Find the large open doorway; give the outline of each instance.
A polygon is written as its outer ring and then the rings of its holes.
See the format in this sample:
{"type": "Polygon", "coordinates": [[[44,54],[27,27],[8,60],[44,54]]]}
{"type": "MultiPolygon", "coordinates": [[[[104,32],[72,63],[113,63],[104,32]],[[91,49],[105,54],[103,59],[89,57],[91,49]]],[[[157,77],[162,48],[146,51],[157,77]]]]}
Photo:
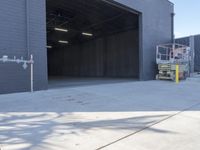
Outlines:
{"type": "Polygon", "coordinates": [[[115,81],[139,79],[139,14],[131,12],[101,0],[51,0],[47,0],[47,38],[48,60],[48,70],[49,82],[57,86],[62,85],[62,86],[73,85],[87,84],[91,82],[95,84],[104,82],[115,81]]]}

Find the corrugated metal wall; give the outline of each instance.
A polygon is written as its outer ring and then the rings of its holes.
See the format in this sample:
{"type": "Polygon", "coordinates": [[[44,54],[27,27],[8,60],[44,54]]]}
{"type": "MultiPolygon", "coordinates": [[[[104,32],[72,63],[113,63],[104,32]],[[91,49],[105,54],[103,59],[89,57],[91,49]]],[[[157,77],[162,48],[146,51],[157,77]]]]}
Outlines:
{"type": "MultiPolygon", "coordinates": [[[[11,0],[1,0],[0,3],[0,21],[1,19],[0,26],[1,33],[0,38],[0,58],[4,55],[8,55],[10,57],[16,56],[18,57],[23,56],[25,59],[27,55],[26,48],[26,23],[25,25],[26,20],[25,9],[26,9],[24,0],[15,1],[11,0]]],[[[3,64],[5,63],[0,63],[0,93],[4,93],[8,91],[13,92],[20,90],[18,89],[24,90],[28,89],[28,82],[27,84],[28,76],[28,72],[23,70],[22,66],[20,65],[9,63],[3,64]]]]}
{"type": "Polygon", "coordinates": [[[141,42],[140,49],[140,79],[143,80],[150,80],[155,79],[156,73],[157,75],[156,58],[156,45],[167,43],[171,43],[173,40],[173,19],[174,8],[173,4],[166,0],[113,0],[121,4],[141,12],[140,17],[140,38],[141,42]]]}
{"type": "Polygon", "coordinates": [[[200,72],[200,35],[196,35],[196,36],[185,37],[177,39],[176,38],[176,43],[177,43],[189,46],[191,47],[192,51],[194,51],[194,59],[193,57],[194,61],[193,59],[194,66],[193,71],[198,72],[200,72]]]}
{"type": "Polygon", "coordinates": [[[194,41],[195,48],[195,71],[200,72],[200,35],[198,35],[194,37],[194,38],[195,43],[194,41]]]}
{"type": "Polygon", "coordinates": [[[176,42],[176,43],[188,46],[190,46],[190,37],[186,37],[184,38],[180,38],[175,40],[176,42]]]}
{"type": "MultiPolygon", "coordinates": [[[[29,48],[29,54],[32,53],[34,54],[35,63],[34,70],[34,76],[35,90],[47,89],[48,83],[47,75],[46,38],[46,7],[45,0],[0,0],[0,21],[1,19],[0,28],[1,32],[0,37],[0,56],[7,54],[11,57],[15,55],[18,56],[27,56],[29,48]]],[[[172,29],[173,29],[172,22],[173,5],[166,0],[151,0],[147,1],[135,0],[114,0],[121,4],[140,12],[140,79],[144,80],[153,79],[156,73],[155,56],[155,51],[156,45],[163,43],[169,43],[172,39],[173,34],[172,29]]],[[[25,71],[19,66],[15,64],[0,64],[0,93],[16,92],[21,91],[25,91],[29,90],[30,83],[29,76],[29,70],[25,71]]]]}
{"type": "Polygon", "coordinates": [[[134,31],[130,31],[117,34],[107,37],[96,39],[77,46],[72,46],[67,48],[59,49],[53,49],[49,51],[49,71],[50,75],[65,76],[72,76],[95,77],[126,77],[139,78],[139,48],[138,31],[136,30],[134,31]]]}
{"type": "MultiPolygon", "coordinates": [[[[47,88],[46,63],[46,30],[45,25],[46,27],[45,16],[45,0],[1,0],[0,3],[0,36],[0,58],[4,55],[8,55],[8,56],[13,58],[14,56],[19,57],[23,56],[26,60],[28,57],[28,48],[30,53],[34,54],[35,61],[34,74],[34,84],[35,82],[34,90],[45,89],[47,88]]],[[[11,63],[0,63],[0,93],[8,93],[22,91],[26,91],[30,89],[30,68],[23,70],[22,65],[11,63]]]]}

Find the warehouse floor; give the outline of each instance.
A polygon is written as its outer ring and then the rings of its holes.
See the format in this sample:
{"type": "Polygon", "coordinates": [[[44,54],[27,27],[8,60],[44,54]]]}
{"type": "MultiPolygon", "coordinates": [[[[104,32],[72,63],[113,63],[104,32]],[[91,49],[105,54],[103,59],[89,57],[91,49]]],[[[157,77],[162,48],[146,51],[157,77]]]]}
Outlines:
{"type": "Polygon", "coordinates": [[[138,81],[138,79],[130,78],[100,78],[94,77],[96,78],[82,77],[60,77],[56,76],[58,77],[49,77],[49,89],[63,88],[74,87],[86,86],[93,85],[110,84],[119,83],[123,83],[135,81],[138,81]]]}
{"type": "Polygon", "coordinates": [[[200,78],[193,78],[178,84],[166,81],[155,81],[139,82],[135,81],[116,83],[81,86],[47,90],[33,93],[24,93],[5,95],[0,95],[0,141],[1,149],[6,150],[98,150],[122,150],[132,150],[133,148],[137,150],[167,150],[171,149],[178,150],[196,150],[200,149],[200,145],[199,141],[200,137],[200,83],[200,78]]]}

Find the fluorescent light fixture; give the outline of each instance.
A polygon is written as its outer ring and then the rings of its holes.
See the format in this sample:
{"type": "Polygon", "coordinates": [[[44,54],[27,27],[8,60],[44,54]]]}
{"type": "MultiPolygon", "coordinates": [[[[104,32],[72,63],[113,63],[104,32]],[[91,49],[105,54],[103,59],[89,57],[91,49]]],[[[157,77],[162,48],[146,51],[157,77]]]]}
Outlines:
{"type": "Polygon", "coordinates": [[[51,46],[45,46],[49,49],[51,49],[53,47],[51,46]]]}
{"type": "Polygon", "coordinates": [[[58,42],[61,43],[66,44],[70,43],[67,41],[59,40],[58,42]]]}
{"type": "Polygon", "coordinates": [[[59,28],[54,28],[56,31],[67,32],[69,31],[67,29],[59,28]]]}
{"type": "Polygon", "coordinates": [[[82,35],[89,36],[93,36],[93,34],[92,33],[82,32],[82,35]]]}

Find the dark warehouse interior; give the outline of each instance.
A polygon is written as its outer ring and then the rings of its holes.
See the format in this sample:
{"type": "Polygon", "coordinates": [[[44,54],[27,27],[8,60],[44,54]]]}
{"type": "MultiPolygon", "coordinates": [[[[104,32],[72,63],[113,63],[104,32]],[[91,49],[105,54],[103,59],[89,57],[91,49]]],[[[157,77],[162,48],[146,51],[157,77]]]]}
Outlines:
{"type": "Polygon", "coordinates": [[[87,77],[110,78],[128,78],[139,79],[139,17],[138,15],[110,4],[102,0],[55,0],[46,0],[47,16],[47,43],[48,65],[48,75],[50,80],[53,77],[87,77]]]}

